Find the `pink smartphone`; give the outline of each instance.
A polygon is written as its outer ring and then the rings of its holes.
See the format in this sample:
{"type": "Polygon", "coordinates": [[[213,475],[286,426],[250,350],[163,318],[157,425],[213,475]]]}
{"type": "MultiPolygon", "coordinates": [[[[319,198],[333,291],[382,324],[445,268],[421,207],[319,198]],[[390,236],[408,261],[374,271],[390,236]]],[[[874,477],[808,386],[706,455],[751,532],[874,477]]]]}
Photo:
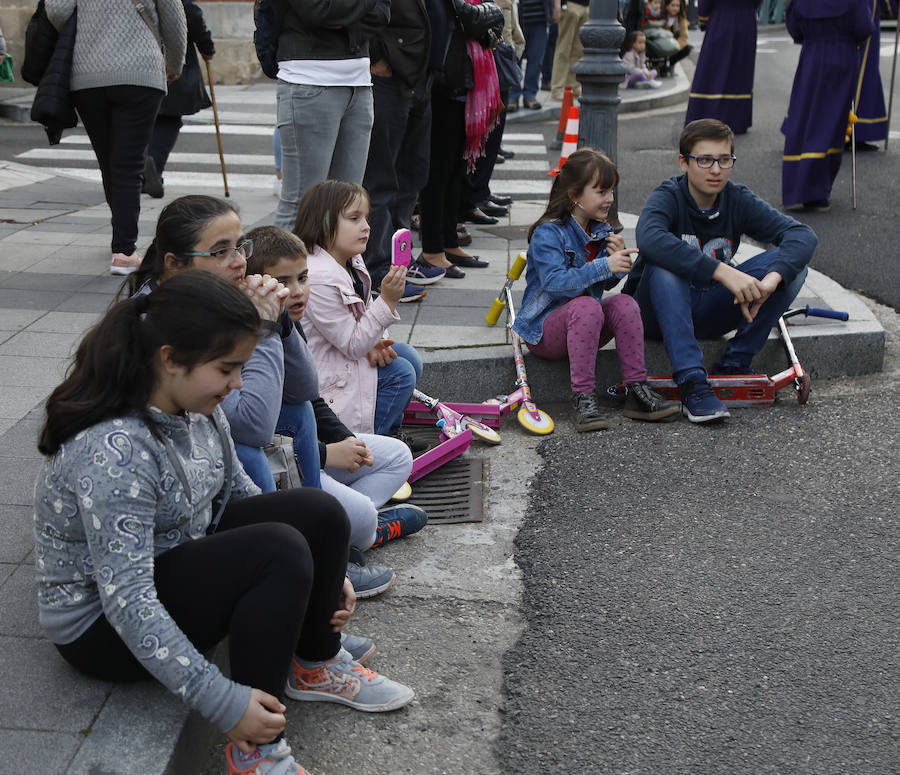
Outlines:
{"type": "Polygon", "coordinates": [[[392,265],[409,266],[412,257],[411,238],[411,233],[409,229],[401,228],[396,231],[393,235],[392,242],[392,265]]]}

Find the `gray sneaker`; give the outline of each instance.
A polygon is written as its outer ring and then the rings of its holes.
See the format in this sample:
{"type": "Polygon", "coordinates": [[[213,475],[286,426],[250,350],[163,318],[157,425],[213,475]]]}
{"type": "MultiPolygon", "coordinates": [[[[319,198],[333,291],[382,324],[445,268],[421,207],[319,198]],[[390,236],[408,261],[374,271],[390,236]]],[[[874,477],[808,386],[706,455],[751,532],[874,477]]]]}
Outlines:
{"type": "Polygon", "coordinates": [[[603,418],[594,392],[589,393],[573,392],[571,398],[574,411],[574,423],[576,431],[581,432],[608,429],[608,424],[603,418]]]}
{"type": "Polygon", "coordinates": [[[653,422],[671,420],[681,412],[678,403],[667,403],[659,394],[652,390],[647,382],[642,382],[629,384],[626,388],[626,395],[623,414],[628,418],[653,422]]]}
{"type": "Polygon", "coordinates": [[[392,568],[384,565],[368,565],[360,552],[355,556],[351,555],[351,560],[347,566],[346,574],[352,585],[358,599],[365,599],[379,595],[391,587],[396,580],[396,576],[392,568]]]}
{"type": "Polygon", "coordinates": [[[285,690],[286,695],[294,700],[334,702],[347,705],[358,710],[368,712],[382,712],[394,710],[407,705],[415,696],[411,688],[386,678],[366,668],[354,661],[346,649],[342,648],[335,657],[323,663],[317,663],[312,667],[304,667],[298,659],[294,658],[285,690]]]}
{"type": "Polygon", "coordinates": [[[376,647],[371,639],[343,632],[341,634],[341,646],[349,652],[353,660],[357,662],[362,663],[376,652],[376,647]]]}

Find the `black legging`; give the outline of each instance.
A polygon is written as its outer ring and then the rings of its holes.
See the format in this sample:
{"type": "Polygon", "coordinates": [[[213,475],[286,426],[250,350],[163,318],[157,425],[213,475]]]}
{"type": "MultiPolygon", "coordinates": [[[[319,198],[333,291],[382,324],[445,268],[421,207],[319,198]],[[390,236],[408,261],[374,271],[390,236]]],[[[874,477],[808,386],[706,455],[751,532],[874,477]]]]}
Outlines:
{"type": "MultiPolygon", "coordinates": [[[[282,697],[293,653],[308,661],[332,658],[340,649],[340,634],[333,632],[329,621],[338,607],[348,558],[349,522],[343,509],[333,496],[311,487],[270,493],[228,503],[216,534],[175,547],[155,559],[154,577],[159,599],[193,645],[202,652],[229,637],[231,676],[237,682],[282,697]]],[[[100,617],[76,642],[56,646],[64,658],[79,671],[106,681],[132,681],[150,676],[115,632],[104,615],[100,617]]]]}
{"type": "Polygon", "coordinates": [[[106,201],[111,211],[112,240],[111,252],[130,255],[134,252],[138,233],[138,221],[140,213],[141,175],[144,166],[145,150],[149,142],[157,111],[164,95],[163,91],[147,87],[122,85],[75,90],[72,94],[73,101],[93,147],[100,169],[106,201]]]}

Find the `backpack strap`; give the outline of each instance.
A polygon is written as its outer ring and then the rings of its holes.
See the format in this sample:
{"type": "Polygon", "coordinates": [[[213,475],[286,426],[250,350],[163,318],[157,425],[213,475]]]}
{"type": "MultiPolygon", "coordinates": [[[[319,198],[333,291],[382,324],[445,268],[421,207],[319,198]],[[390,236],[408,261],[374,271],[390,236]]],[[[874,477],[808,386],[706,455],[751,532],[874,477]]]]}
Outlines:
{"type": "Polygon", "coordinates": [[[141,0],[132,0],[135,8],[151,32],[161,51],[165,55],[165,46],[158,30],[151,20],[145,6],[141,0]]]}

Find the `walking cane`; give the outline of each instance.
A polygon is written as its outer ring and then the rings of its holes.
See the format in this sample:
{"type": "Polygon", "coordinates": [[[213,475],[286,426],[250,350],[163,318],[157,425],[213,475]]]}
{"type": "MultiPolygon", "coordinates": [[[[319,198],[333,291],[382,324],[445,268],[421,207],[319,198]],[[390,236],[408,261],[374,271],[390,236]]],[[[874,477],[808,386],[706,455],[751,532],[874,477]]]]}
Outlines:
{"type": "Polygon", "coordinates": [[[852,209],[855,210],[857,206],[856,163],[856,155],[855,126],[857,119],[856,112],[856,102],[851,102],[850,125],[851,161],[851,178],[852,200],[852,209]]]}
{"type": "Polygon", "coordinates": [[[230,197],[226,173],[217,108],[212,77],[210,61],[205,59],[208,83],[209,87],[214,117],[215,128],[224,186],[224,195],[226,198],[230,197]]]}
{"type": "Polygon", "coordinates": [[[885,143],[884,147],[887,152],[891,122],[893,98],[896,71],[898,50],[898,42],[900,42],[900,20],[898,18],[895,29],[895,37],[891,77],[890,81],[889,102],[887,119],[885,143]]]}

